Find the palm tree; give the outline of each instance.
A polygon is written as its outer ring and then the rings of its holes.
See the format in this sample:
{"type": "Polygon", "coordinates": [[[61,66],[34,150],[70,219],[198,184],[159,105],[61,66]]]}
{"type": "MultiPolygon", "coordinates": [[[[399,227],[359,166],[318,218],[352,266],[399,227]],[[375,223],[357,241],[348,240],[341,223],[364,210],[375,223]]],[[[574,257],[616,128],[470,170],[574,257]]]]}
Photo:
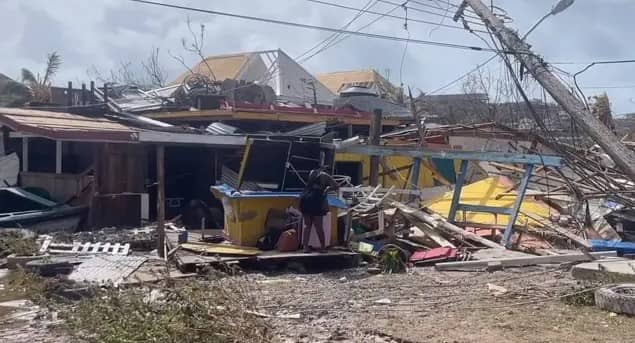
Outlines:
{"type": "Polygon", "coordinates": [[[12,79],[1,73],[0,74],[0,106],[5,107],[18,107],[22,106],[29,101],[31,96],[30,89],[22,83],[15,81],[12,79]]]}
{"type": "Polygon", "coordinates": [[[61,57],[57,52],[53,52],[47,55],[46,69],[43,77],[42,78],[38,72],[37,76],[32,72],[24,67],[21,71],[22,73],[22,82],[30,89],[33,102],[43,103],[47,103],[51,101],[51,92],[50,90],[52,78],[56,73],[62,63],[61,57]]]}

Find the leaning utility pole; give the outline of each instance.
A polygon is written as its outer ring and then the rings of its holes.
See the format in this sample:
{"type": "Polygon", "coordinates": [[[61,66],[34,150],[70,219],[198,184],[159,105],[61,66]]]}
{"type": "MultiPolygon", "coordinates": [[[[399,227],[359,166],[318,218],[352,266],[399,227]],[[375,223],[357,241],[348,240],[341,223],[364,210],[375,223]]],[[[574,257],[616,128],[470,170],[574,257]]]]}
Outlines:
{"type": "Polygon", "coordinates": [[[584,106],[548,69],[545,62],[530,50],[530,45],[524,42],[515,31],[506,27],[502,21],[492,13],[488,7],[479,0],[464,0],[454,18],[458,20],[467,3],[482,20],[508,51],[512,52],[523,65],[552,97],[572,118],[585,132],[595,140],[614,161],[619,168],[635,181],[635,153],[622,144],[612,132],[584,107],[584,106]]]}

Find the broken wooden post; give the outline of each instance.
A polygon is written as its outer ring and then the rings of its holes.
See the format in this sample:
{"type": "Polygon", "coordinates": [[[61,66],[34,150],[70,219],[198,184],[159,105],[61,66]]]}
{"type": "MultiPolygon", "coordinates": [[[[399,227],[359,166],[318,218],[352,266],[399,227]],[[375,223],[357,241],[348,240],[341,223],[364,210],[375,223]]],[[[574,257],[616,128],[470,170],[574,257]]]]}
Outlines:
{"type": "Polygon", "coordinates": [[[73,94],[72,82],[70,81],[68,82],[67,95],[67,106],[69,106],[69,107],[73,105],[72,92],[73,94]]]}
{"type": "MultiPolygon", "coordinates": [[[[22,137],[22,172],[28,172],[29,170],[29,137],[24,136],[26,137],[22,137]]],[[[4,133],[9,137],[8,132],[4,133]]]]}
{"type": "Polygon", "coordinates": [[[94,103],[95,95],[95,83],[96,82],[92,81],[90,83],[90,99],[89,103],[92,104],[94,103]]]}
{"type": "Polygon", "coordinates": [[[165,150],[163,145],[158,145],[156,150],[157,168],[157,231],[158,235],[157,250],[160,257],[164,257],[165,241],[165,179],[164,160],[165,150]]]}
{"type": "Polygon", "coordinates": [[[108,107],[108,85],[106,82],[103,87],[103,98],[104,102],[108,107]]]}
{"type": "Polygon", "coordinates": [[[62,172],[62,152],[63,154],[62,147],[62,141],[58,140],[55,141],[56,147],[55,158],[55,173],[57,174],[61,174],[62,172]]]}
{"type": "MultiPolygon", "coordinates": [[[[373,112],[373,116],[370,125],[369,137],[369,141],[370,145],[377,146],[380,144],[381,127],[382,113],[382,109],[375,109],[373,112]]],[[[372,186],[377,186],[379,183],[379,165],[380,157],[376,155],[370,155],[370,161],[369,184],[372,186]]]]}
{"type": "Polygon", "coordinates": [[[86,105],[87,100],[86,91],[86,84],[84,83],[82,83],[81,88],[81,101],[82,105],[86,105]]]}
{"type": "MultiPolygon", "coordinates": [[[[421,115],[420,117],[419,111],[417,111],[414,99],[412,95],[410,87],[408,87],[410,102],[410,110],[413,117],[418,130],[419,137],[419,141],[418,146],[422,148],[425,144],[425,127],[422,122],[421,115]]],[[[420,157],[414,157],[413,160],[413,166],[411,176],[411,187],[407,187],[417,191],[419,187],[419,181],[421,165],[422,162],[420,157]]],[[[417,195],[411,193],[410,200],[412,202],[417,200],[417,195]]]]}

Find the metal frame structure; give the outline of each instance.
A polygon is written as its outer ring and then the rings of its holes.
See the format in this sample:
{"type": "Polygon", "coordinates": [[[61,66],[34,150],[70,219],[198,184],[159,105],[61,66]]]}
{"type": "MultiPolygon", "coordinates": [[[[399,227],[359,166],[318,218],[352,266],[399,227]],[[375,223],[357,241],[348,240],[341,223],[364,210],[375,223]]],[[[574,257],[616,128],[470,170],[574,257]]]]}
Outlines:
{"type": "Polygon", "coordinates": [[[524,154],[496,152],[481,152],[446,150],[440,151],[409,147],[395,147],[364,145],[354,145],[339,149],[340,152],[344,152],[368,155],[381,156],[397,155],[418,158],[428,158],[461,160],[460,172],[457,177],[450,209],[448,216],[448,221],[456,224],[456,215],[458,211],[482,212],[506,215],[510,216],[501,244],[508,248],[511,244],[510,240],[514,232],[513,226],[517,220],[521,205],[535,165],[540,165],[558,167],[562,166],[562,157],[550,155],[524,154]],[[500,207],[460,204],[461,191],[465,183],[469,161],[485,161],[527,165],[524,172],[513,207],[500,207]]]}

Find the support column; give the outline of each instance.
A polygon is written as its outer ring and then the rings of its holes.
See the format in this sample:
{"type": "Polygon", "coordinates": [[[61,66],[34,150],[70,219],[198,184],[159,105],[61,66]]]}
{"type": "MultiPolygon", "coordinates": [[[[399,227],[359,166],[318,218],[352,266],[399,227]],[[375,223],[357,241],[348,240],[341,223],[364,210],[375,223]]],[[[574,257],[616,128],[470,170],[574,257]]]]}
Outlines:
{"type": "Polygon", "coordinates": [[[57,174],[61,174],[62,172],[62,141],[55,141],[56,143],[56,156],[55,173],[57,174]]]}
{"type": "Polygon", "coordinates": [[[507,226],[501,243],[508,248],[511,246],[511,237],[514,233],[513,226],[517,219],[520,209],[523,200],[526,192],[529,181],[532,175],[534,165],[528,164],[527,166],[521,182],[519,186],[518,191],[507,226]]]}
{"type": "Polygon", "coordinates": [[[160,257],[164,257],[165,247],[165,181],[164,158],[164,154],[165,150],[163,145],[158,145],[156,150],[157,170],[157,225],[158,241],[157,250],[160,257]]]}
{"type": "Polygon", "coordinates": [[[460,171],[456,181],[451,205],[448,216],[448,222],[452,223],[456,222],[456,214],[460,201],[461,193],[463,185],[465,182],[467,172],[468,162],[466,159],[461,161],[460,171]]]}
{"type": "MultiPolygon", "coordinates": [[[[373,116],[371,122],[369,136],[369,141],[370,145],[374,146],[378,146],[380,142],[382,114],[382,109],[374,109],[373,116]]],[[[372,155],[370,157],[370,161],[369,184],[372,186],[377,186],[379,183],[379,165],[380,157],[376,155],[372,155]]]]}
{"type": "Polygon", "coordinates": [[[23,137],[22,140],[22,172],[28,172],[29,168],[29,138],[27,137],[23,137]]]}

